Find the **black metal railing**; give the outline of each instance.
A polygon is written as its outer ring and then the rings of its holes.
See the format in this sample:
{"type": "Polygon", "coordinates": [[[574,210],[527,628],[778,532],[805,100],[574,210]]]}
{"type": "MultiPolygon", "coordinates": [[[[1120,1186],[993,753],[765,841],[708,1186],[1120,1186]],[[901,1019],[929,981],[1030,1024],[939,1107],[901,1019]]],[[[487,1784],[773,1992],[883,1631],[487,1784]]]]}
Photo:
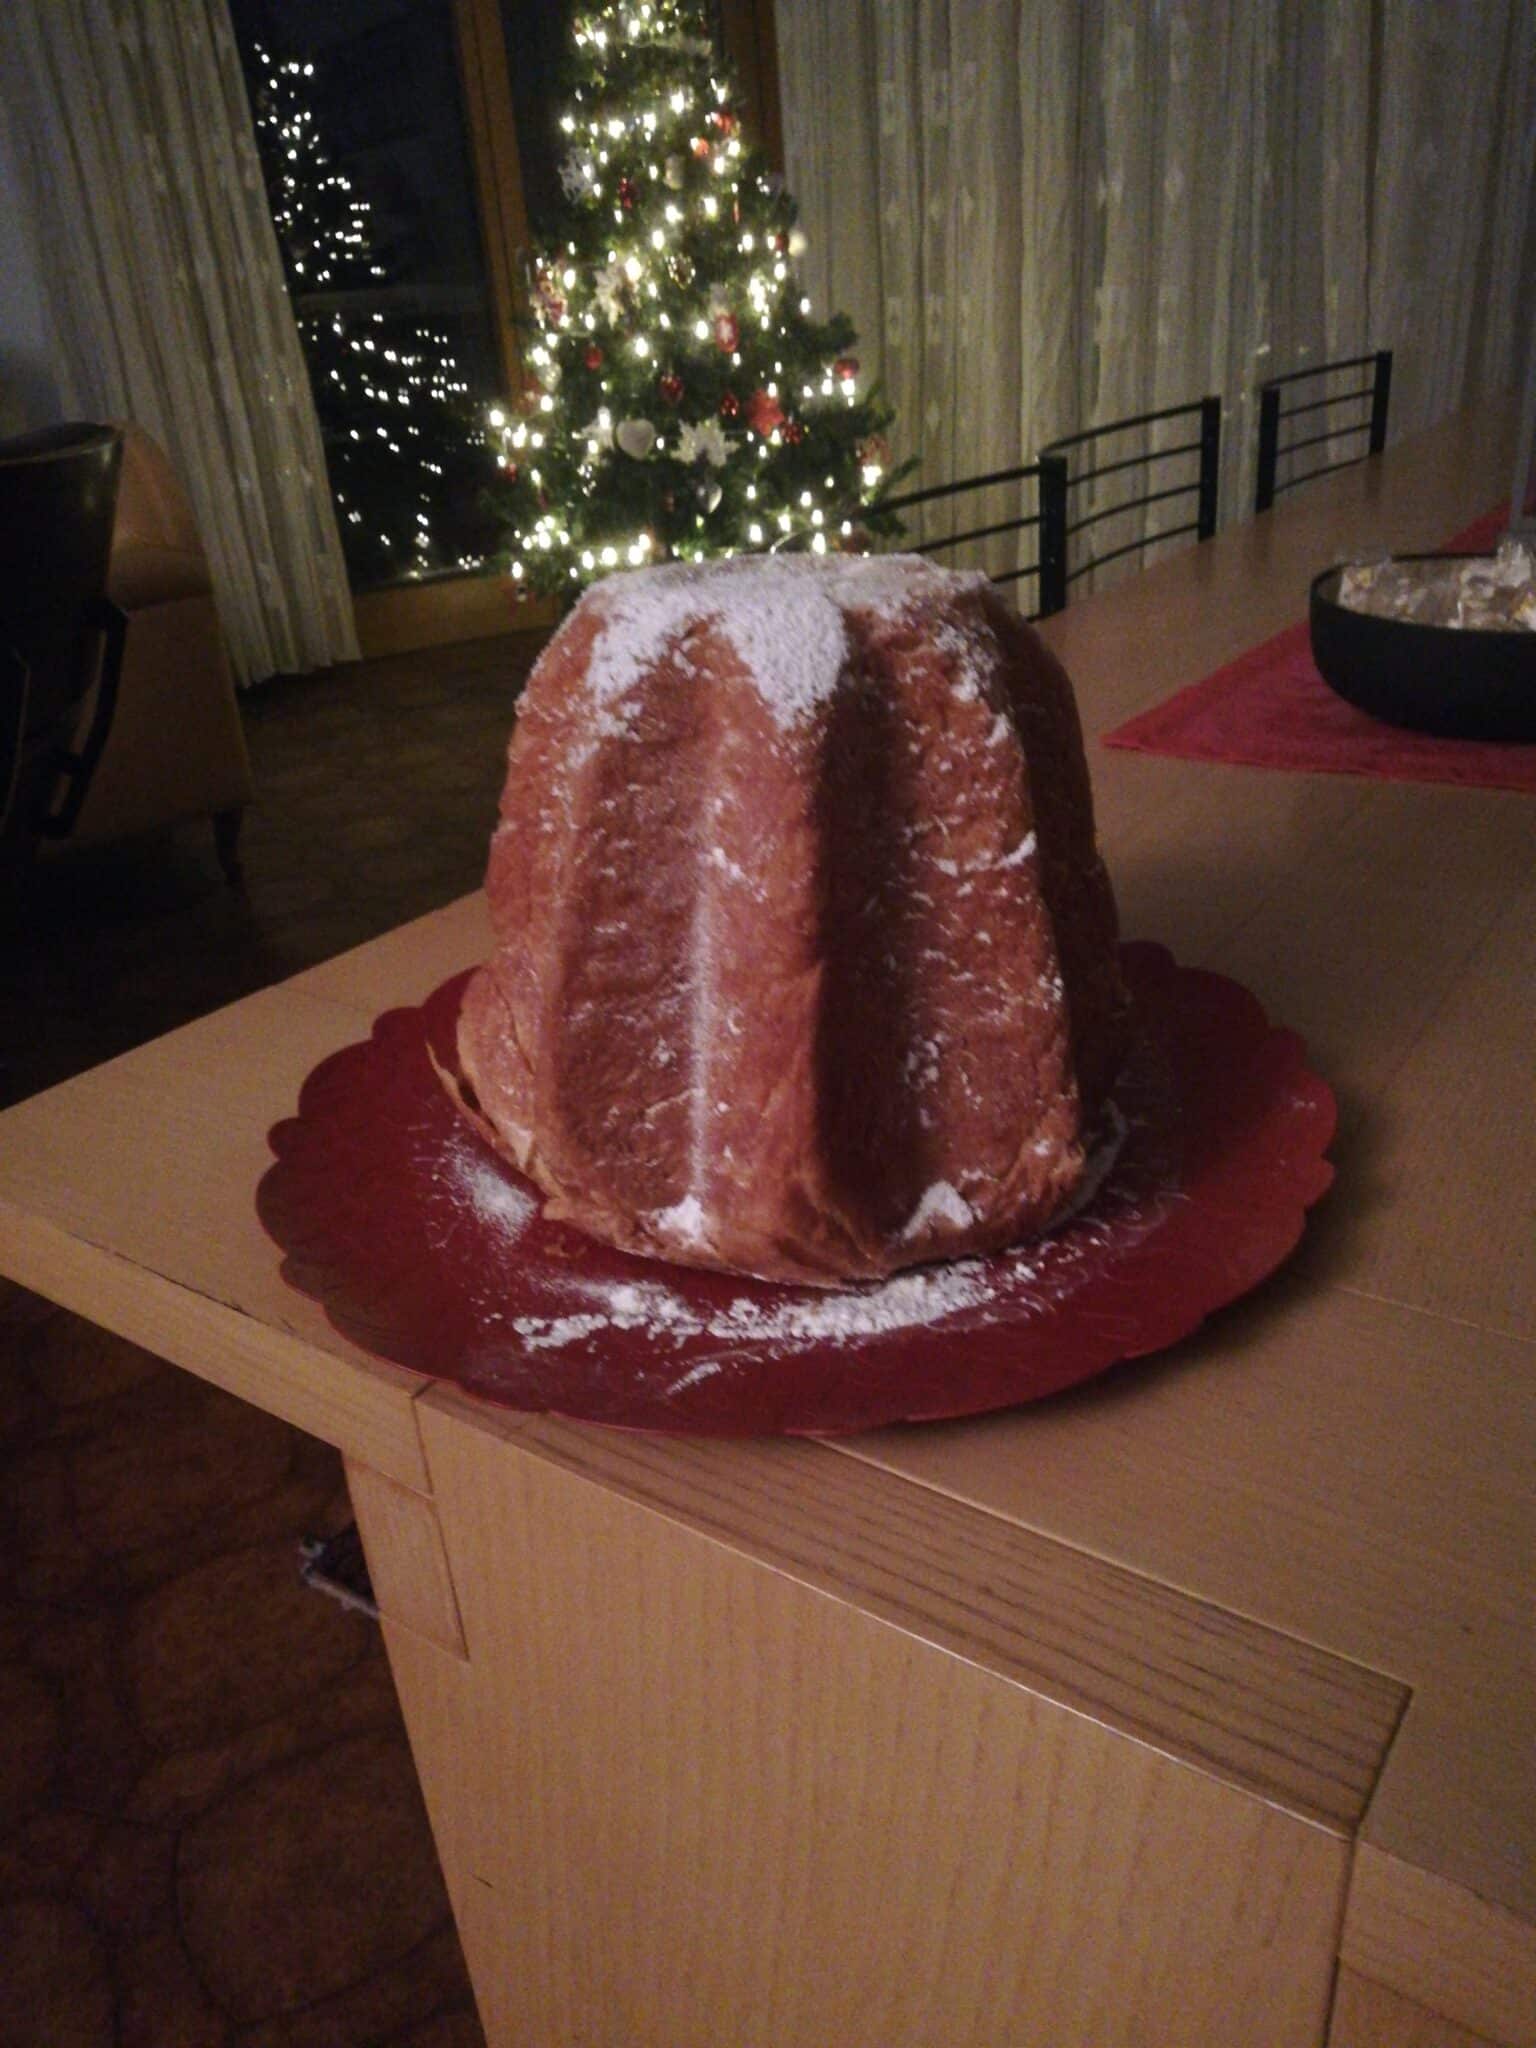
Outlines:
{"type": "Polygon", "coordinates": [[[1202,542],[1216,531],[1221,435],[1221,400],[1210,394],[1188,404],[1158,409],[1086,429],[1054,440],[1042,454],[1041,461],[1059,460],[1064,465],[1064,492],[1072,493],[1094,482],[1139,470],[1145,473],[1148,487],[1073,517],[1064,505],[1062,527],[1063,589],[1088,573],[1128,554],[1192,532],[1202,542]],[[1193,517],[1065,565],[1072,540],[1108,519],[1184,498],[1192,499],[1193,517]],[[1075,468],[1071,455],[1112,438],[1184,419],[1198,422],[1194,438],[1101,461],[1090,458],[1091,467],[1075,468]],[[1191,455],[1199,458],[1192,478],[1152,488],[1152,472],[1156,466],[1191,455]]]}
{"type": "Polygon", "coordinates": [[[1046,454],[1036,461],[907,493],[883,503],[882,510],[903,511],[957,499],[983,490],[1018,485],[1021,503],[1025,485],[1035,482],[1037,510],[925,539],[913,545],[911,552],[927,555],[1007,534],[1038,533],[1038,546],[1034,560],[990,577],[995,584],[1012,583],[1032,575],[1037,579],[1037,606],[1030,616],[1037,619],[1061,610],[1066,602],[1066,517],[1067,465],[1064,458],[1046,454]]]}
{"type": "Polygon", "coordinates": [[[1392,350],[1381,350],[1314,366],[1265,381],[1259,388],[1259,418],[1255,500],[1256,514],[1270,509],[1277,493],[1380,453],[1385,447],[1393,360],[1392,350]],[[1279,480],[1280,458],[1356,435],[1366,435],[1366,447],[1356,454],[1321,463],[1279,480]],[[1369,383],[1286,407],[1283,394],[1298,383],[1373,366],[1369,383]],[[1335,407],[1369,400],[1368,416],[1327,423],[1322,431],[1280,440],[1283,425],[1330,411],[1335,407]]]}

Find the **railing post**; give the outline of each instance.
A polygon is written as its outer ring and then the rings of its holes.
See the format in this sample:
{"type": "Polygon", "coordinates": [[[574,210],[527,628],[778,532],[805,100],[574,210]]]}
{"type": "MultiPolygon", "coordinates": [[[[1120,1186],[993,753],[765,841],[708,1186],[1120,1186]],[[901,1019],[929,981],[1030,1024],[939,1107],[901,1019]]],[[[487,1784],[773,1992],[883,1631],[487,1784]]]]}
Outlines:
{"type": "Polygon", "coordinates": [[[1278,451],[1278,434],[1280,415],[1280,390],[1277,384],[1265,384],[1260,387],[1259,445],[1255,500],[1255,513],[1261,513],[1271,508],[1274,500],[1278,451]]]}
{"type": "Polygon", "coordinates": [[[1376,352],[1371,409],[1369,449],[1372,454],[1383,452],[1386,444],[1388,407],[1390,394],[1393,354],[1390,349],[1376,352]]]}
{"type": "Polygon", "coordinates": [[[1045,454],[1038,459],[1038,482],[1040,515],[1039,614],[1047,617],[1064,609],[1067,599],[1067,458],[1062,455],[1045,454]]]}
{"type": "Polygon", "coordinates": [[[1217,523],[1221,434],[1221,399],[1209,394],[1200,401],[1199,487],[1197,517],[1197,537],[1201,542],[1214,536],[1217,523]]]}

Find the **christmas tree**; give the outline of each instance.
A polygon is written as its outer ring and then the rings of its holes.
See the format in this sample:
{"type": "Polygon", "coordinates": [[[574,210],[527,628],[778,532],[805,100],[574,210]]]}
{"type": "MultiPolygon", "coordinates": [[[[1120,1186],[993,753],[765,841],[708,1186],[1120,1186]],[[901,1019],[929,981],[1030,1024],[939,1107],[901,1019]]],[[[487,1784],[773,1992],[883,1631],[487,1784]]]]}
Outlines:
{"type": "Polygon", "coordinates": [[[794,276],[795,206],[744,139],[732,92],[704,29],[701,0],[612,0],[577,15],[562,136],[568,148],[560,174],[567,201],[556,240],[537,254],[531,285],[535,325],[525,350],[532,381],[513,406],[490,416],[503,473],[493,496],[506,523],[508,570],[525,589],[570,594],[613,568],[783,548],[855,548],[899,525],[880,505],[890,485],[887,412],[874,394],[861,395],[853,329],[843,315],[817,322],[794,276]]]}
{"type": "Polygon", "coordinates": [[[252,106],[268,199],[309,372],[351,581],[359,587],[443,569],[476,567],[492,539],[481,505],[494,465],[446,336],[407,313],[378,305],[390,295],[391,269],[380,258],[368,203],[329,157],[311,106],[313,62],[276,59],[259,46],[253,53],[252,106]]]}

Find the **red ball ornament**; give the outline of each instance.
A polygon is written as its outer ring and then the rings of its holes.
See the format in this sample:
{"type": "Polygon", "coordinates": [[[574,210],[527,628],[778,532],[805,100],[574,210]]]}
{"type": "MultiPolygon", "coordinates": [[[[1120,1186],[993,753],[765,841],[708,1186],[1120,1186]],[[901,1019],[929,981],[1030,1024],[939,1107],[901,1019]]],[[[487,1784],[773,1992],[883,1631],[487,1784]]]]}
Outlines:
{"type": "Polygon", "coordinates": [[[622,176],[618,184],[617,193],[620,205],[626,210],[632,210],[636,199],[636,189],[632,180],[627,176],[622,176]]]}
{"type": "Polygon", "coordinates": [[[708,138],[701,136],[693,138],[691,145],[692,152],[696,158],[703,160],[708,158],[711,153],[711,145],[708,138]]]}
{"type": "Polygon", "coordinates": [[[739,345],[739,329],[735,316],[729,313],[722,313],[716,316],[714,323],[714,338],[717,346],[725,353],[734,353],[739,345]]]}
{"type": "Polygon", "coordinates": [[[783,429],[783,437],[786,443],[793,445],[799,444],[803,439],[805,430],[802,422],[791,420],[785,423],[783,429]]]}
{"type": "Polygon", "coordinates": [[[724,419],[731,420],[735,419],[740,411],[740,402],[734,391],[728,390],[722,396],[719,407],[719,412],[724,419]]]}
{"type": "Polygon", "coordinates": [[[685,389],[681,378],[671,372],[661,375],[658,384],[658,389],[661,397],[668,405],[675,406],[680,403],[685,389]]]}
{"type": "Polygon", "coordinates": [[[749,403],[748,418],[751,429],[766,439],[781,425],[785,417],[782,408],[776,399],[760,388],[753,395],[749,403]]]}
{"type": "Polygon", "coordinates": [[[836,374],[846,381],[850,381],[856,377],[860,366],[857,358],[850,356],[845,356],[836,360],[834,367],[836,374]]]}
{"type": "Polygon", "coordinates": [[[595,371],[600,368],[605,360],[602,348],[593,341],[586,349],[584,358],[587,369],[595,371]]]}
{"type": "Polygon", "coordinates": [[[785,253],[788,248],[788,235],[782,230],[773,236],[773,247],[777,253],[785,253]]]}

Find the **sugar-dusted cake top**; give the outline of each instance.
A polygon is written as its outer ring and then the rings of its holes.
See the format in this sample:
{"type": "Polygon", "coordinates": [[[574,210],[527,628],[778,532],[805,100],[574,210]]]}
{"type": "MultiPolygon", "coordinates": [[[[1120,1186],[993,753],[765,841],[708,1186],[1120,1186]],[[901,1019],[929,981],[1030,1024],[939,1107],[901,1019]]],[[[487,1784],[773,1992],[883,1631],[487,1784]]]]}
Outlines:
{"type": "Polygon", "coordinates": [[[572,616],[598,620],[586,679],[594,699],[608,705],[622,698],[664,652],[679,658],[689,630],[708,622],[728,639],[766,705],[780,725],[796,725],[832,695],[850,650],[844,620],[850,612],[894,620],[919,608],[943,613],[960,597],[989,588],[984,575],[944,570],[912,554],[877,556],[751,555],[704,564],[671,564],[615,574],[590,587],[572,616]]]}

